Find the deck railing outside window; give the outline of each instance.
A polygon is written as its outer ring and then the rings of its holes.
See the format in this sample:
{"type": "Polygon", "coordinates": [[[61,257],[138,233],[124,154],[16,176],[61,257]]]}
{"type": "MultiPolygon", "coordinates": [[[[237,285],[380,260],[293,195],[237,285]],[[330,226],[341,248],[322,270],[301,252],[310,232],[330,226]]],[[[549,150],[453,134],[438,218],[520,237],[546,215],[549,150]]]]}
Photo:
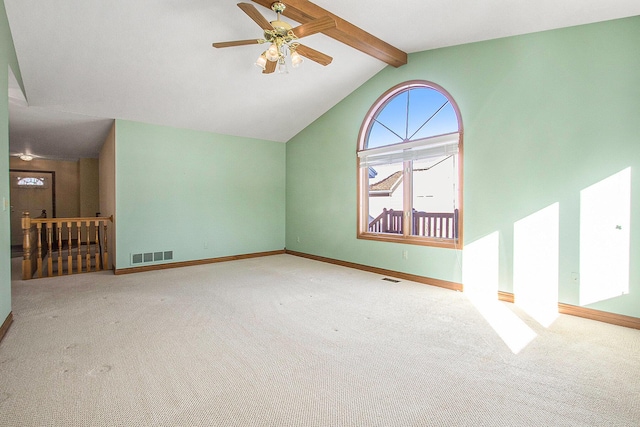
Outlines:
{"type": "MultiPolygon", "coordinates": [[[[426,212],[413,210],[412,215],[413,226],[411,235],[444,239],[453,239],[457,237],[455,234],[457,229],[458,209],[451,213],[442,213],[426,212]]],[[[379,216],[370,221],[368,231],[374,233],[382,233],[403,234],[403,211],[390,209],[385,208],[379,216]]]]}

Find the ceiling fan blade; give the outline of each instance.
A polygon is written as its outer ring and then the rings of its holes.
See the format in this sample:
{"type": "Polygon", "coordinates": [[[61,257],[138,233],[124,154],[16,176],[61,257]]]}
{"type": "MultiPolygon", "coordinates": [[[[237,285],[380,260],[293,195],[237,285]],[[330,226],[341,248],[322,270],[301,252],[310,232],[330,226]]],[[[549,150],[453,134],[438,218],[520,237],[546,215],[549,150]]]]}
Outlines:
{"type": "Polygon", "coordinates": [[[269,22],[252,4],[246,3],[237,3],[238,7],[240,8],[255,22],[264,30],[273,30],[272,26],[269,22]]]}
{"type": "Polygon", "coordinates": [[[267,61],[266,64],[265,69],[261,72],[264,74],[269,74],[274,72],[276,68],[277,64],[277,61],[267,61]]]}
{"type": "Polygon", "coordinates": [[[328,16],[323,16],[323,17],[310,21],[307,23],[298,26],[292,29],[293,33],[299,38],[305,37],[320,32],[336,27],[336,21],[332,18],[328,16]]]}
{"type": "Polygon", "coordinates": [[[311,48],[304,45],[298,45],[295,50],[301,55],[307,58],[324,66],[329,65],[332,61],[333,58],[323,53],[311,48]]]}
{"type": "Polygon", "coordinates": [[[224,42],[217,42],[212,44],[213,47],[218,48],[222,48],[238,46],[257,44],[260,44],[260,41],[256,39],[251,39],[249,40],[243,40],[224,42]]]}

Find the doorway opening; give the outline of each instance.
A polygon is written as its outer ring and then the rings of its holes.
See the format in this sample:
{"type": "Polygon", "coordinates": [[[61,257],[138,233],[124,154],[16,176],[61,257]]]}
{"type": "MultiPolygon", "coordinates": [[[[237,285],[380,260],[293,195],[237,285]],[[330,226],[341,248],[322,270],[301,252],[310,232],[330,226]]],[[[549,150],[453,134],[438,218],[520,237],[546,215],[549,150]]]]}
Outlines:
{"type": "Polygon", "coordinates": [[[23,212],[29,212],[31,218],[36,218],[45,215],[49,218],[56,218],[55,189],[55,171],[34,171],[30,170],[10,169],[10,193],[11,207],[10,211],[11,233],[11,251],[12,257],[22,256],[23,235],[22,228],[22,218],[23,212]]]}

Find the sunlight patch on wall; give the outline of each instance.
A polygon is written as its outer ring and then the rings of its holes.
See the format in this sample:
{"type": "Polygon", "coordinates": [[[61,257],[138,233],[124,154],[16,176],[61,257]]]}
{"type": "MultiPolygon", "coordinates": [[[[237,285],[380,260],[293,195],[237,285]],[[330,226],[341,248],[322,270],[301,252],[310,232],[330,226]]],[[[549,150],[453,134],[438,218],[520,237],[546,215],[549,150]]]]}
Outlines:
{"type": "Polygon", "coordinates": [[[496,299],[497,297],[499,277],[499,234],[497,231],[493,233],[466,245],[464,249],[464,261],[462,273],[463,277],[464,292],[470,296],[485,297],[496,299]]]}
{"type": "Polygon", "coordinates": [[[499,233],[495,232],[465,246],[464,253],[463,276],[464,292],[470,301],[487,322],[514,354],[517,354],[531,342],[538,335],[503,303],[497,300],[499,277],[499,233]]]}
{"type": "Polygon", "coordinates": [[[631,169],[628,168],[581,191],[580,196],[580,305],[586,305],[629,293],[630,243],[631,179],[631,169]]]}
{"type": "Polygon", "coordinates": [[[514,291],[515,303],[542,325],[546,327],[551,325],[558,315],[558,286],[559,264],[559,204],[555,203],[514,223],[514,291]]]}

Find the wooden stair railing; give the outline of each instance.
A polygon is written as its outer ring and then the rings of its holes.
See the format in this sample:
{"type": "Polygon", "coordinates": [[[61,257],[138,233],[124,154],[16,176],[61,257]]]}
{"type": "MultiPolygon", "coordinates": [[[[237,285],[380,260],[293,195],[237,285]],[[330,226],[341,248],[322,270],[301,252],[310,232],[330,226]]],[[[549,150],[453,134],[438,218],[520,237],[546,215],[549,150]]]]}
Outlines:
{"type": "Polygon", "coordinates": [[[57,275],[99,271],[109,267],[108,242],[108,224],[113,222],[113,217],[48,218],[31,218],[28,212],[24,212],[22,217],[23,245],[22,279],[27,280],[36,277],[53,277],[55,268],[57,275]],[[47,258],[45,275],[43,261],[47,258]]]}

